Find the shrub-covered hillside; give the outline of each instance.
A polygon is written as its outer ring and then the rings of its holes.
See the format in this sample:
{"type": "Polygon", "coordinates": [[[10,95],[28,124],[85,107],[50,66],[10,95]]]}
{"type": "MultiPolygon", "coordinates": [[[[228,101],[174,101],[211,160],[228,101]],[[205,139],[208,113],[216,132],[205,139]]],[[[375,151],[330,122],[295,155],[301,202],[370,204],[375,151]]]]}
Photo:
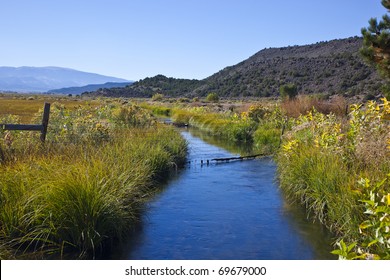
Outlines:
{"type": "Polygon", "coordinates": [[[171,97],[184,96],[192,97],[197,96],[205,96],[212,91],[222,97],[241,97],[250,96],[259,97],[278,96],[280,86],[287,84],[295,84],[298,88],[299,93],[309,94],[314,93],[355,95],[359,94],[370,95],[377,95],[383,83],[380,79],[374,68],[366,65],[359,53],[362,43],[362,38],[355,37],[301,46],[291,46],[280,48],[268,48],[260,51],[246,60],[236,65],[228,67],[203,80],[195,80],[168,78],[162,75],[144,79],[124,88],[105,89],[92,93],[93,95],[139,97],[150,97],[157,92],[171,97]]]}

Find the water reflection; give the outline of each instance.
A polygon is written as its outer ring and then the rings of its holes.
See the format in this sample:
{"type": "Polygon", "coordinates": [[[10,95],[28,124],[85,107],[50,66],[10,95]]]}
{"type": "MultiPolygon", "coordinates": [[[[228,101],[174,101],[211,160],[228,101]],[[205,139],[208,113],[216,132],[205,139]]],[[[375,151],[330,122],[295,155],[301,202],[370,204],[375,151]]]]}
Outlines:
{"type": "Polygon", "coordinates": [[[201,131],[198,129],[194,128],[190,128],[188,131],[190,132],[192,136],[199,138],[207,143],[224,149],[230,152],[231,153],[241,155],[249,155],[253,153],[251,143],[240,143],[236,144],[222,139],[220,138],[201,131]]]}

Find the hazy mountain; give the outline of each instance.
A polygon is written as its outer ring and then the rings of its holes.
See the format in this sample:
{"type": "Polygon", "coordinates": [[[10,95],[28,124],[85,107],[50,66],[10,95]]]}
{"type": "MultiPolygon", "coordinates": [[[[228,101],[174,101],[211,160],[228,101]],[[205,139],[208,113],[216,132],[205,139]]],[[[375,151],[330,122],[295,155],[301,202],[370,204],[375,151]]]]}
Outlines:
{"type": "Polygon", "coordinates": [[[121,83],[110,82],[102,84],[92,84],[80,87],[69,87],[58,89],[53,89],[48,91],[47,93],[60,94],[80,94],[86,92],[96,91],[100,89],[119,88],[125,87],[130,85],[134,82],[130,81],[129,82],[125,82],[121,83]]]}
{"type": "Polygon", "coordinates": [[[109,82],[128,82],[127,80],[91,73],[79,71],[67,68],[55,67],[0,67],[0,91],[33,92],[45,92],[52,89],[71,87],[78,87],[93,84],[103,84],[109,82]]]}
{"type": "Polygon", "coordinates": [[[114,88],[100,91],[93,94],[109,96],[141,96],[148,97],[156,93],[161,93],[167,96],[204,96],[211,92],[216,92],[219,96],[232,97],[238,97],[253,96],[258,97],[278,95],[280,86],[289,83],[297,84],[299,92],[305,94],[316,93],[354,95],[360,94],[369,95],[375,95],[379,93],[383,82],[374,68],[366,65],[359,54],[359,50],[362,45],[362,37],[352,37],[345,39],[341,39],[301,46],[291,46],[280,48],[268,48],[262,50],[240,63],[226,68],[203,80],[190,80],[169,78],[160,75],[142,80],[124,88],[118,89],[114,88]]]}

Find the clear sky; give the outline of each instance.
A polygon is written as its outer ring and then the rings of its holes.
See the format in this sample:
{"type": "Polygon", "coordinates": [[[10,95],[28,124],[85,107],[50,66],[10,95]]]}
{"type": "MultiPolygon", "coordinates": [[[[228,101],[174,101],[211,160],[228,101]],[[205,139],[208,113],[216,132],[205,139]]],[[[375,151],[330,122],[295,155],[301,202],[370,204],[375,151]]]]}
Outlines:
{"type": "Polygon", "coordinates": [[[381,5],[379,0],[173,0],[1,0],[0,5],[0,66],[58,66],[134,80],[161,74],[171,77],[200,79],[205,78],[226,67],[240,62],[264,48],[307,44],[359,35],[362,27],[368,26],[368,20],[372,17],[380,17],[387,12],[381,5]]]}

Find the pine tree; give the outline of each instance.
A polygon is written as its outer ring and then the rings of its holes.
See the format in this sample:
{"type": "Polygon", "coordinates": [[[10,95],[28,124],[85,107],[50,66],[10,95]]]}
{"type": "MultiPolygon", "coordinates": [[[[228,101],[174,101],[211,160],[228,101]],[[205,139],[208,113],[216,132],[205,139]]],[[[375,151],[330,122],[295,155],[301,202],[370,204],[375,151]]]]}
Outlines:
{"type": "MultiPolygon", "coordinates": [[[[363,46],[361,49],[361,53],[364,58],[371,64],[375,65],[381,75],[386,78],[390,80],[390,16],[387,14],[382,17],[382,20],[378,22],[377,18],[371,18],[369,21],[369,28],[362,28],[363,42],[363,46]]],[[[382,0],[382,5],[386,8],[388,13],[390,12],[390,0],[382,0]]]]}

